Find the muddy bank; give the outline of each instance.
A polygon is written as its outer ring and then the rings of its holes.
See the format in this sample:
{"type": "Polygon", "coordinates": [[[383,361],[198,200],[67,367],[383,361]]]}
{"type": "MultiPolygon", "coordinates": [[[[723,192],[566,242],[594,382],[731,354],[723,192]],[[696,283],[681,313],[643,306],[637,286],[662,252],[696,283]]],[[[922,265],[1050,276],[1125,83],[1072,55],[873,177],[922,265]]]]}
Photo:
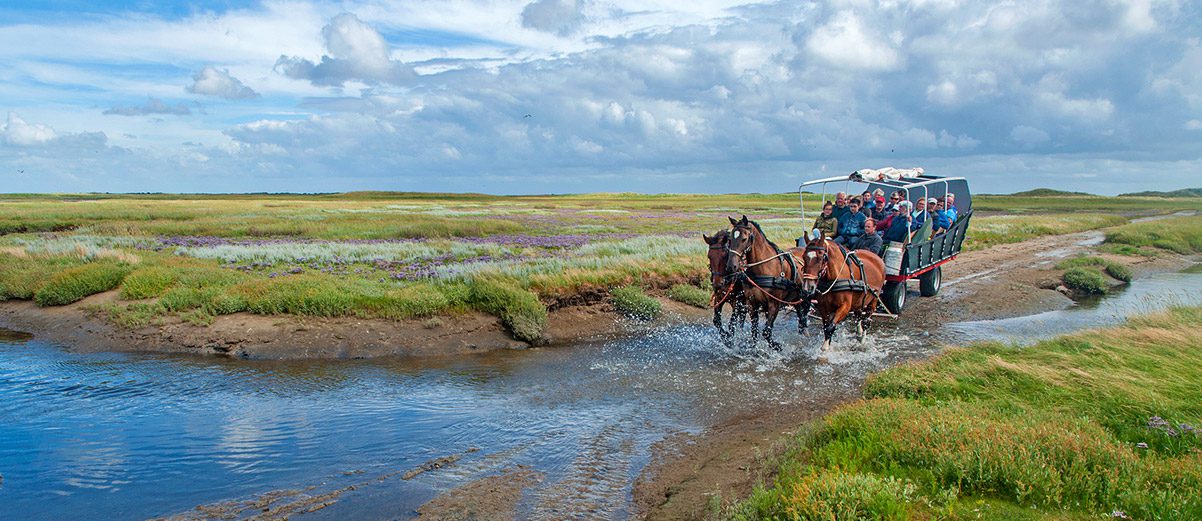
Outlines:
{"type": "MultiPolygon", "coordinates": [[[[802,406],[775,406],[745,411],[694,436],[682,435],[659,444],[657,456],[635,484],[634,497],[640,518],[656,520],[708,519],[715,506],[725,506],[747,496],[756,484],[771,481],[779,457],[797,433],[838,406],[861,397],[857,387],[802,406]]],[[[1095,251],[1104,236],[1101,230],[1068,235],[1052,236],[965,253],[944,267],[942,292],[935,298],[920,298],[912,282],[904,313],[897,324],[919,331],[933,332],[948,322],[1002,319],[1065,309],[1075,304],[1071,298],[1055,290],[1062,272],[1054,266],[1066,258],[1083,254],[1097,255],[1131,267],[1136,278],[1150,274],[1181,271],[1200,259],[1165,252],[1152,258],[1111,255],[1095,251]]]]}
{"type": "MultiPolygon", "coordinates": [[[[206,354],[249,359],[351,359],[387,356],[455,356],[504,349],[527,349],[532,344],[512,339],[496,317],[481,313],[468,313],[431,319],[398,321],[378,319],[305,317],[288,315],[269,316],[241,313],[217,316],[209,326],[197,326],[174,317],[165,317],[154,325],[131,329],[114,324],[92,307],[116,300],[117,291],[92,296],[68,306],[41,307],[30,301],[0,301],[0,327],[32,333],[39,339],[80,351],[121,351],[206,354]]],[[[638,334],[652,328],[675,323],[704,321],[711,312],[664,299],[664,313],[656,320],[647,322],[629,321],[615,313],[607,302],[565,307],[550,312],[544,345],[565,345],[597,337],[638,334]]]]}

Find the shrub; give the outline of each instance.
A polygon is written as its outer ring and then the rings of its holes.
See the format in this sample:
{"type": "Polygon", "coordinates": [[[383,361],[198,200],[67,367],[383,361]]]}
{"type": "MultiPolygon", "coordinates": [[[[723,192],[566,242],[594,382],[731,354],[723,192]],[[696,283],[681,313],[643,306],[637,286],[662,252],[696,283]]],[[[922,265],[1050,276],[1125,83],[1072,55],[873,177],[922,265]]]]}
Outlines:
{"type": "Polygon", "coordinates": [[[615,309],[620,313],[629,317],[641,320],[650,320],[659,315],[663,305],[657,300],[645,294],[641,288],[629,286],[615,289],[611,293],[615,309]]]}
{"type": "Polygon", "coordinates": [[[355,310],[356,298],[354,292],[349,290],[343,281],[315,275],[297,275],[265,280],[258,280],[242,284],[234,288],[233,294],[241,296],[245,300],[247,310],[259,314],[289,314],[332,317],[349,315],[355,310]]]}
{"type": "Polygon", "coordinates": [[[706,308],[709,306],[711,294],[707,290],[688,284],[676,284],[671,287],[668,292],[668,296],[673,300],[697,307],[702,308],[706,308]]]}
{"type": "Polygon", "coordinates": [[[88,296],[113,289],[118,286],[130,270],[126,264],[106,261],[98,261],[67,269],[53,275],[34,295],[34,300],[41,306],[63,305],[75,302],[88,296]]]}
{"type": "Polygon", "coordinates": [[[863,520],[898,521],[910,518],[913,487],[898,479],[873,475],[821,469],[797,478],[786,478],[772,491],[762,489],[755,491],[745,504],[731,517],[736,520],[753,519],[790,519],[802,521],[851,520],[863,520]]]}
{"type": "Polygon", "coordinates": [[[469,286],[468,304],[475,309],[498,316],[516,339],[529,342],[536,342],[541,340],[547,317],[547,309],[533,293],[502,282],[486,279],[476,279],[469,286]]]}
{"type": "Polygon", "coordinates": [[[126,300],[138,300],[157,297],[161,296],[177,279],[177,275],[174,270],[164,267],[146,267],[135,270],[126,277],[122,283],[120,297],[126,300]]]}
{"type": "Polygon", "coordinates": [[[1062,279],[1065,285],[1070,288],[1083,293],[1092,294],[1102,294],[1106,293],[1107,287],[1104,279],[1100,273],[1092,269],[1081,267],[1074,267],[1069,269],[1063,274],[1062,279]]]}

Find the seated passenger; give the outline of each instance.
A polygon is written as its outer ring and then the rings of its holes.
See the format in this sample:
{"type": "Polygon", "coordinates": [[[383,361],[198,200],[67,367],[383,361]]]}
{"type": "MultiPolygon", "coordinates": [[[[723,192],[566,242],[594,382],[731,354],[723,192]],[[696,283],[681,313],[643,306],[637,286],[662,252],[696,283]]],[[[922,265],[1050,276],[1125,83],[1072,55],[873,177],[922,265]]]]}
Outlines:
{"type": "Polygon", "coordinates": [[[867,217],[860,211],[861,202],[858,197],[852,199],[848,206],[849,212],[844,218],[840,220],[840,226],[838,232],[838,236],[835,241],[845,246],[850,246],[850,242],[863,233],[863,227],[867,217]]]}
{"type": "Polygon", "coordinates": [[[922,227],[930,216],[936,209],[938,201],[934,198],[927,199],[925,207],[920,209],[914,214],[911,226],[911,230],[917,230],[922,227]]]}
{"type": "Polygon", "coordinates": [[[871,219],[867,219],[864,224],[864,232],[860,236],[855,238],[854,243],[850,248],[870,251],[875,254],[881,254],[882,242],[881,236],[876,233],[875,221],[871,219]]]}
{"type": "Polygon", "coordinates": [[[883,241],[892,242],[899,242],[903,243],[907,242],[913,217],[910,211],[910,205],[909,201],[901,201],[896,208],[888,226],[885,230],[882,237],[883,241]]]}
{"type": "Polygon", "coordinates": [[[828,200],[823,206],[821,214],[816,219],[812,228],[821,231],[827,237],[836,237],[838,228],[838,220],[833,214],[834,205],[828,200]]]}
{"type": "Polygon", "coordinates": [[[877,222],[877,226],[878,234],[883,234],[891,225],[894,219],[900,214],[898,206],[894,205],[887,213],[885,217],[877,222]]]}
{"type": "Polygon", "coordinates": [[[847,194],[844,192],[839,192],[836,194],[833,215],[841,222],[844,216],[848,214],[849,210],[847,204],[847,194]]]}
{"type": "Polygon", "coordinates": [[[945,207],[949,220],[954,225],[958,217],[958,211],[955,205],[955,194],[947,193],[945,200],[945,207]]]}
{"type": "Polygon", "coordinates": [[[947,212],[944,208],[944,202],[938,202],[935,210],[931,213],[932,223],[932,235],[936,235],[945,232],[950,228],[952,223],[947,212]]]}

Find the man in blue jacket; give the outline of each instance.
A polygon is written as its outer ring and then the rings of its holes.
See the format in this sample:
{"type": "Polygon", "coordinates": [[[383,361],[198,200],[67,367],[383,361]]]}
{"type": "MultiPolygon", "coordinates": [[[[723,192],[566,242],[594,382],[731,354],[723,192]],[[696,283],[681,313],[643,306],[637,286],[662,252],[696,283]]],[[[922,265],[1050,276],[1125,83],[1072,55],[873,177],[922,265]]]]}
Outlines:
{"type": "Polygon", "coordinates": [[[839,220],[839,233],[836,242],[845,246],[855,246],[851,243],[863,234],[864,228],[864,224],[867,218],[860,210],[861,202],[859,198],[853,198],[848,206],[850,212],[839,220]]]}
{"type": "Polygon", "coordinates": [[[951,228],[952,220],[948,212],[944,207],[944,202],[938,202],[935,210],[931,213],[932,223],[932,233],[936,234],[945,232],[951,228]]]}
{"type": "Polygon", "coordinates": [[[884,241],[905,243],[909,237],[913,217],[910,211],[911,205],[909,201],[902,201],[893,209],[898,213],[892,220],[889,228],[885,230],[882,237],[884,241]]]}

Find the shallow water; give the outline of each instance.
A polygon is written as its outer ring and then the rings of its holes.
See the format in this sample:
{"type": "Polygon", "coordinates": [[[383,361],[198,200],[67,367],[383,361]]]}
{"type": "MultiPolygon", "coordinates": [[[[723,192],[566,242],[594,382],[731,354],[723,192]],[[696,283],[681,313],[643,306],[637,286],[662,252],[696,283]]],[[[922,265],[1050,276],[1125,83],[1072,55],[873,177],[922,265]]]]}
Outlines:
{"type": "MultiPolygon", "coordinates": [[[[358,484],[326,508],[293,519],[409,519],[419,505],[452,488],[523,464],[544,474],[518,505],[518,517],[544,519],[575,517],[625,518],[630,516],[632,483],[647,464],[652,445],[675,433],[692,432],[753,407],[815,403],[852,397],[866,374],[897,362],[929,355],[946,336],[884,326],[863,346],[842,338],[826,364],[815,363],[820,335],[798,336],[793,316],[781,316],[777,329],[786,351],[768,356],[731,351],[717,343],[708,326],[672,327],[634,339],[584,344],[576,347],[493,353],[452,360],[380,360],[325,362],[232,361],[220,358],[134,354],[74,353],[14,333],[0,334],[0,520],[81,518],[136,519],[192,512],[197,505],[251,498],[275,490],[298,489],[312,495],[358,484]],[[462,454],[456,463],[405,479],[393,473],[412,470],[433,458],[462,454]]],[[[1169,287],[1202,289],[1202,276],[1169,274],[1137,280],[1127,292],[1093,306],[1078,306],[1048,318],[949,325],[956,338],[1020,338],[1028,330],[1042,334],[1116,322],[1128,312],[1152,310],[1169,287]]]]}
{"type": "Polygon", "coordinates": [[[952,342],[961,343],[983,340],[994,340],[1022,344],[1029,344],[1062,334],[1085,329],[1110,326],[1122,322],[1125,317],[1159,310],[1172,305],[1202,305],[1202,278],[1195,267],[1178,273],[1160,273],[1137,279],[1124,288],[1118,288],[1114,295],[1084,301],[1065,309],[1026,316],[999,320],[971,321],[946,324],[938,334],[939,338],[952,342]]]}

